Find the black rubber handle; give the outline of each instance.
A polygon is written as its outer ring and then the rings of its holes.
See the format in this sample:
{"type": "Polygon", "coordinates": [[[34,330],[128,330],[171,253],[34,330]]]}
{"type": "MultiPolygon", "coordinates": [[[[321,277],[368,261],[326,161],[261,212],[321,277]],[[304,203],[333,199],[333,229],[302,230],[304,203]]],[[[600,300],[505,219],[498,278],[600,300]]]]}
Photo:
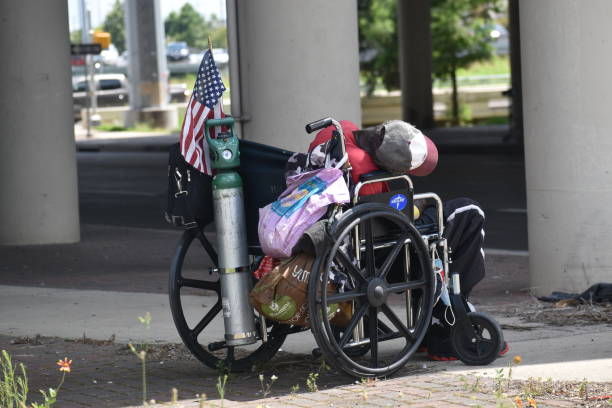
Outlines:
{"type": "Polygon", "coordinates": [[[311,133],[320,129],[322,129],[331,125],[332,123],[332,118],[328,117],[323,119],[322,119],[309,123],[305,126],[306,132],[310,134],[311,133]]]}

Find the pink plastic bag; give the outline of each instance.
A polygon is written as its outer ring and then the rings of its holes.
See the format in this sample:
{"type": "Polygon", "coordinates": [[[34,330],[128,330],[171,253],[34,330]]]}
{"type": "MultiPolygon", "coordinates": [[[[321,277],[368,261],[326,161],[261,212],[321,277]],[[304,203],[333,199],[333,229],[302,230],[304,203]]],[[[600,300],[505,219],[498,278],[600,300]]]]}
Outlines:
{"type": "Polygon", "coordinates": [[[287,182],[288,187],[281,195],[278,200],[259,210],[259,218],[258,231],[260,243],[264,254],[278,258],[289,258],[292,254],[292,250],[305,231],[325,214],[328,205],[335,203],[347,203],[349,199],[349,192],[340,170],[335,168],[325,168],[304,173],[288,178],[287,182]]]}

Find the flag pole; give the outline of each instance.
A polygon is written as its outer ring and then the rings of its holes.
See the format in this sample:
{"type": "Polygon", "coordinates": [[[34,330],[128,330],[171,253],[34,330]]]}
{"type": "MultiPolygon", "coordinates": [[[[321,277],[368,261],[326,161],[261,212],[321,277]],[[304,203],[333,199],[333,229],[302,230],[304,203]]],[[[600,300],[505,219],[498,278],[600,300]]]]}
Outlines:
{"type": "Polygon", "coordinates": [[[210,36],[208,36],[208,48],[212,55],[212,41],[210,36]]]}

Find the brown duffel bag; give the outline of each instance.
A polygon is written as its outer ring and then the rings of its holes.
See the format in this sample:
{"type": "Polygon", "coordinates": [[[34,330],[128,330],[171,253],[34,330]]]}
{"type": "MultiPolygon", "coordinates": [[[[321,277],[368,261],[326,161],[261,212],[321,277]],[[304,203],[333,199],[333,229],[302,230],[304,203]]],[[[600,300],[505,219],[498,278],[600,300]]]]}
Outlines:
{"type": "MultiPolygon", "coordinates": [[[[305,254],[299,254],[283,261],[270,272],[262,277],[250,292],[250,300],[253,307],[266,317],[272,320],[287,324],[306,327],[310,327],[310,319],[308,309],[308,283],[314,260],[313,256],[305,254]]],[[[352,314],[352,306],[350,302],[338,304],[331,304],[328,308],[328,316],[332,324],[342,327],[346,326],[352,314]]],[[[328,288],[328,293],[335,293],[335,285],[329,283],[328,288]]]]}

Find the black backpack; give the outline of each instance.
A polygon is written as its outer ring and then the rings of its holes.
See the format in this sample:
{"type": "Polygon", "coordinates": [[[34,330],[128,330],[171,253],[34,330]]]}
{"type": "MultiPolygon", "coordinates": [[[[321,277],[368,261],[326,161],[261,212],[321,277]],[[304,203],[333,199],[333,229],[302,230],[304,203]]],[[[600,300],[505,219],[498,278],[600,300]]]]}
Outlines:
{"type": "Polygon", "coordinates": [[[201,172],[185,161],[180,151],[180,145],[177,143],[172,145],[169,152],[168,173],[168,198],[165,213],[166,220],[171,224],[177,227],[190,228],[203,227],[213,221],[214,217],[212,195],[212,177],[201,172]]]}

